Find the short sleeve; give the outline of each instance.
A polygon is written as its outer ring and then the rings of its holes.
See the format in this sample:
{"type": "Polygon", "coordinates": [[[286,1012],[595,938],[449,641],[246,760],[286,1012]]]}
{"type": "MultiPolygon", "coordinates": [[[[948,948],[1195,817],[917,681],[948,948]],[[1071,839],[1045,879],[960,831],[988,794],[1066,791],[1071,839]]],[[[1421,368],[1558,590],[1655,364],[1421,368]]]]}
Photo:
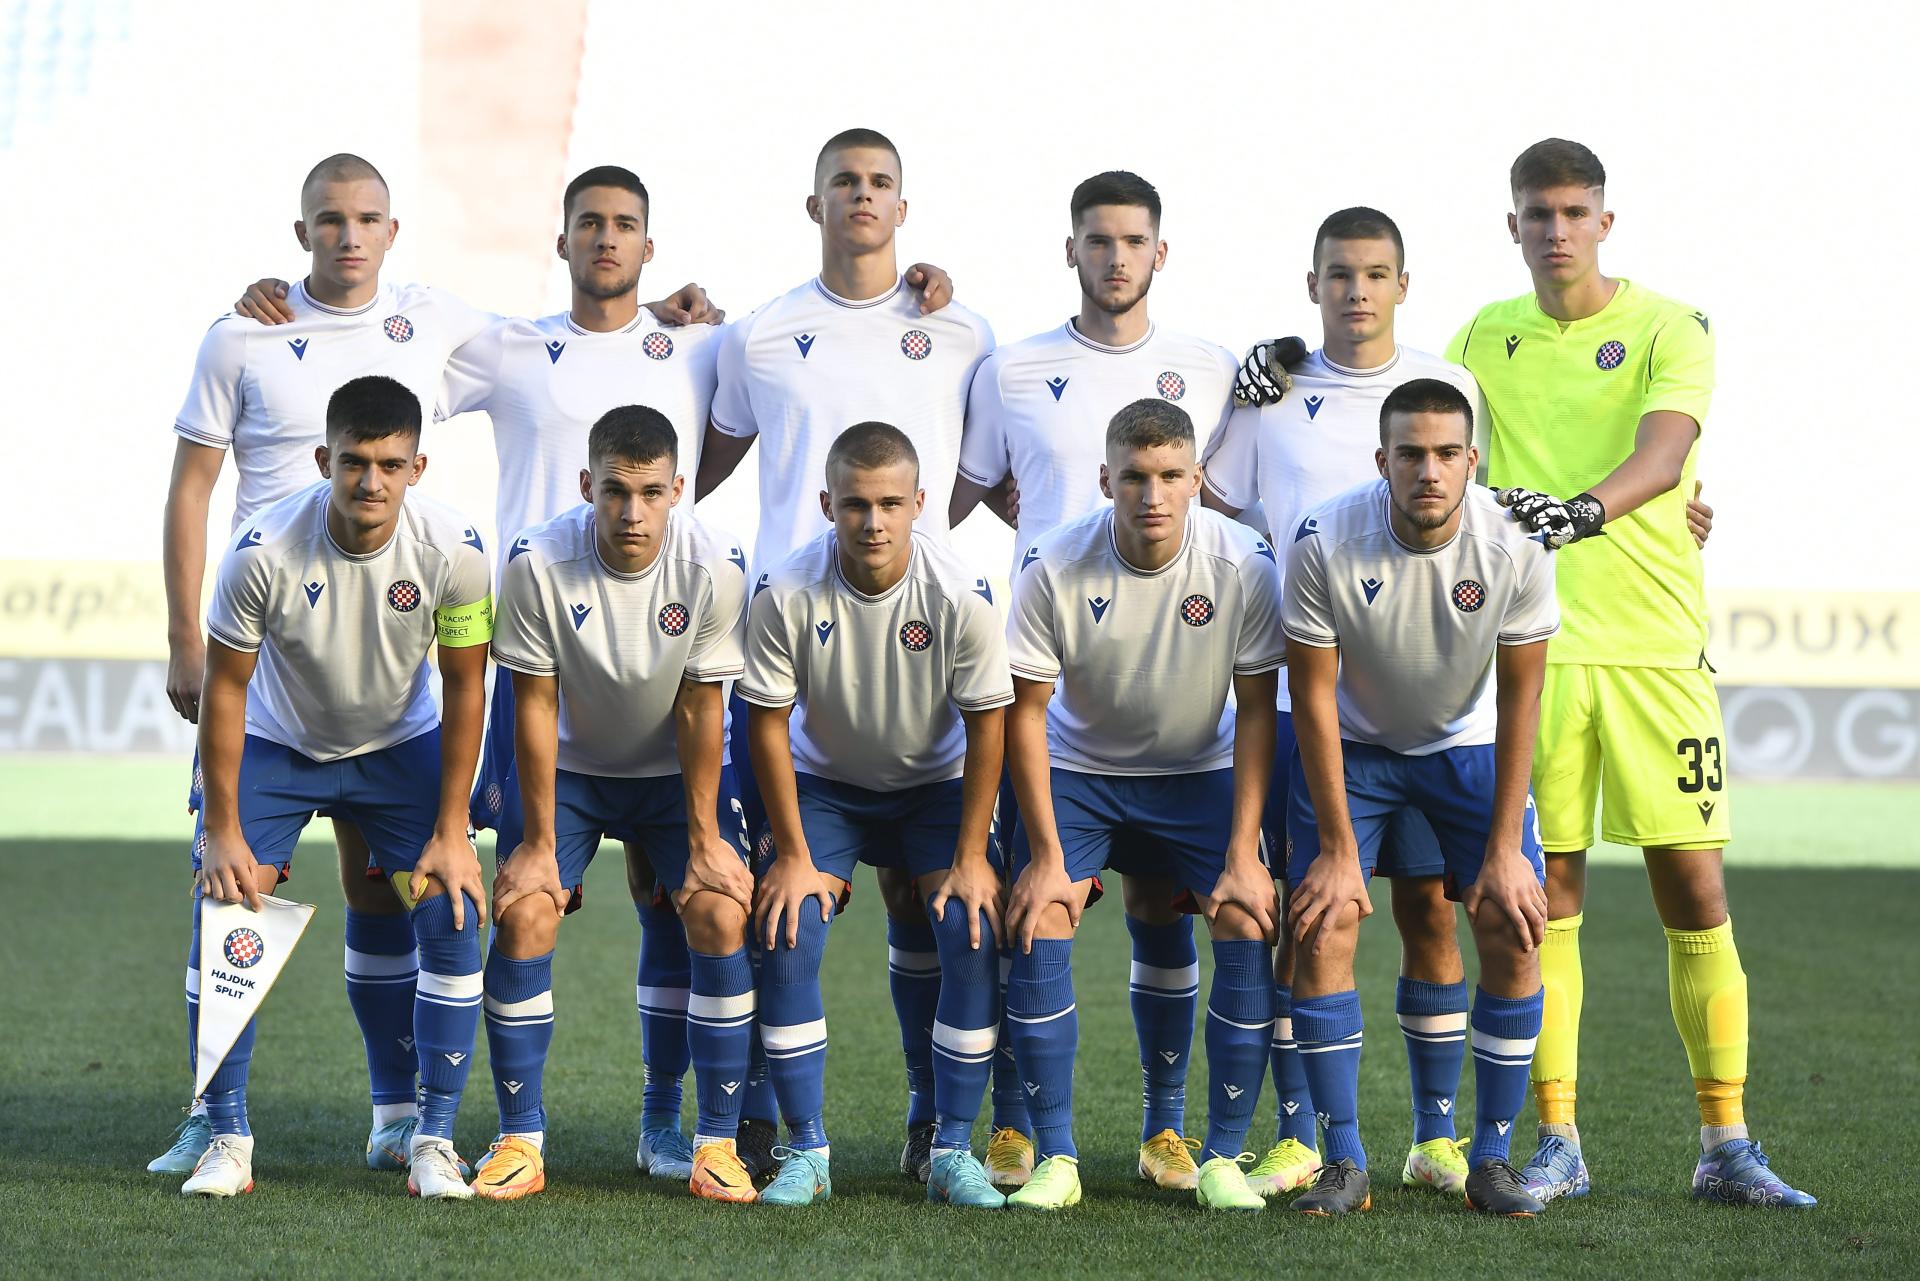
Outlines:
{"type": "Polygon", "coordinates": [[[968,591],[958,599],[954,620],[956,631],[951,688],[953,703],[964,712],[984,711],[1010,704],[1014,697],[1005,642],[997,612],[984,597],[968,591]]]}
{"type": "Polygon", "coordinates": [[[1006,410],[1000,386],[1001,362],[989,358],[976,369],[969,390],[958,465],[959,472],[972,482],[989,487],[999,484],[1009,474],[1010,464],[1006,433],[1006,410]]]}
{"type": "Polygon", "coordinates": [[[1048,682],[1056,680],[1061,673],[1060,642],[1056,629],[1053,587],[1042,560],[1031,555],[1014,577],[1007,627],[1009,665],[1014,675],[1030,680],[1048,682]]]}
{"type": "Polygon", "coordinates": [[[1503,645],[1523,645],[1546,640],[1559,629],[1559,610],[1556,591],[1554,554],[1529,541],[1518,550],[1515,566],[1519,584],[1501,621],[1498,642],[1503,645]]]}
{"type": "Polygon", "coordinates": [[[509,562],[502,576],[492,653],[493,660],[505,669],[532,676],[552,676],[558,673],[554,637],[537,574],[534,555],[521,554],[509,562]]]}
{"type": "Polygon", "coordinates": [[[491,641],[495,628],[489,562],[477,539],[457,543],[452,553],[445,589],[434,612],[437,643],[444,648],[465,648],[484,645],[491,641]]]}
{"type": "Polygon", "coordinates": [[[757,437],[759,427],[753,411],[746,350],[754,319],[751,315],[739,324],[726,326],[721,335],[716,360],[716,384],[710,411],[711,425],[723,434],[739,438],[757,437]]]}
{"type": "Polygon", "coordinates": [[[1333,648],[1339,644],[1326,575],[1324,538],[1317,532],[1293,541],[1288,552],[1288,564],[1285,576],[1282,618],[1284,631],[1288,639],[1319,648],[1333,648]]]}
{"type": "Polygon", "coordinates": [[[1443,354],[1445,359],[1454,364],[1467,368],[1467,349],[1471,335],[1478,321],[1477,315],[1460,328],[1448,344],[1443,354]]]}
{"type": "Polygon", "coordinates": [[[749,607],[746,634],[745,674],[734,688],[744,701],[756,705],[776,708],[790,706],[797,697],[797,681],[791,641],[784,612],[785,593],[778,590],[760,590],[755,594],[749,607]]]}
{"type": "Polygon", "coordinates": [[[476,410],[490,410],[492,396],[498,384],[505,346],[506,333],[511,322],[501,321],[487,327],[453,351],[447,363],[435,415],[436,421],[476,410]]]}
{"type": "Polygon", "coordinates": [[[1277,669],[1285,659],[1285,642],[1281,622],[1283,602],[1279,571],[1270,544],[1261,538],[1256,553],[1244,559],[1238,567],[1242,593],[1242,609],[1234,665],[1235,675],[1257,675],[1277,669]]]}
{"type": "Polygon", "coordinates": [[[1202,458],[1205,486],[1229,506],[1243,512],[1258,500],[1258,441],[1261,410],[1256,407],[1247,406],[1233,409],[1220,429],[1213,435],[1202,458]]]}
{"type": "Polygon", "coordinates": [[[259,546],[256,527],[243,525],[223,555],[217,569],[207,617],[207,631],[212,638],[231,649],[250,653],[258,651],[265,637],[268,603],[274,568],[274,553],[259,546]]]}
{"type": "Polygon", "coordinates": [[[251,323],[230,315],[217,320],[202,339],[190,385],[173,428],[180,437],[208,447],[224,450],[231,448],[244,404],[245,324],[251,323]]]}
{"type": "Polygon", "coordinates": [[[1656,335],[1650,357],[1648,386],[1641,414],[1664,411],[1684,413],[1703,427],[1713,391],[1715,346],[1710,330],[1709,318],[1702,312],[1674,316],[1656,335]]]}
{"type": "Polygon", "coordinates": [[[683,670],[686,677],[700,682],[714,682],[741,678],[745,670],[744,650],[748,612],[745,574],[739,548],[736,544],[730,548],[734,556],[711,569],[712,591],[683,670]]]}

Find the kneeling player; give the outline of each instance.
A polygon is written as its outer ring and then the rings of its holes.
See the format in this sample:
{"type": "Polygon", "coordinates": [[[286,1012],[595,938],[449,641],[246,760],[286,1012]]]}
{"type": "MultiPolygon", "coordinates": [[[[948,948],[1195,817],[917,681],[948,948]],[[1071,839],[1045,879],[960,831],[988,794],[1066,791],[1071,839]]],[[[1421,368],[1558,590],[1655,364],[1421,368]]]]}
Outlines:
{"type": "Polygon", "coordinates": [[[1048,1211],[1078,1203],[1081,1188],[1072,1131],[1072,1083],[1078,1036],[1070,961],[1072,940],[1096,873],[1114,864],[1117,837],[1160,852],[1150,866],[1122,866],[1125,873],[1172,878],[1201,902],[1214,940],[1215,974],[1208,1002],[1209,1124],[1196,1186],[1200,1205],[1224,1209],[1261,1210],[1238,1162],[1265,1070],[1273,1000],[1267,943],[1275,929],[1277,904],[1259,833],[1274,744],[1276,670],[1281,662],[1278,573],[1269,545],[1250,529],[1195,504],[1201,480],[1192,421],[1184,411],[1161,399],[1143,399],[1122,408],[1108,426],[1100,486],[1113,503],[1040,537],[1015,576],[1008,638],[1017,699],[1008,727],[1009,758],[1020,811],[1014,856],[1021,871],[1009,904],[1009,926],[1019,937],[1005,1003],[1011,1040],[1029,1100],[1040,1164],[1009,1204],[1048,1211]]]}
{"type": "MultiPolygon", "coordinates": [[[[410,1144],[409,1192],[426,1197],[470,1197],[450,1139],[479,1018],[482,878],[466,829],[466,789],[480,753],[485,662],[492,623],[489,568],[468,520],[428,499],[402,500],[423,472],[420,402],[403,384],[380,375],[344,383],[327,402],[326,444],[315,450],[323,481],[266,507],[241,528],[221,561],[210,611],[200,742],[205,801],[194,850],[199,890],[220,900],[250,903],[284,876],[300,833],[319,810],[352,822],[365,834],[374,861],[409,906],[420,955],[412,1031],[420,1085],[419,1127],[410,1144]],[[424,660],[437,640],[445,713],[437,717],[424,660]]],[[[250,1021],[204,1092],[213,1139],[181,1191],[224,1198],[253,1186],[246,1088],[255,1031],[250,1021]]],[[[198,903],[187,973],[198,974],[198,903]]]]}
{"type": "Polygon", "coordinates": [[[589,503],[525,530],[514,542],[502,578],[497,661],[513,674],[515,751],[499,833],[504,857],[493,887],[497,934],[485,968],[486,1029],[499,1106],[501,1135],[477,1171],[472,1190],[488,1199],[517,1199],[544,1188],[542,1073],[553,1030],[552,957],[560,922],[604,837],[638,844],[673,897],[692,955],[687,1027],[699,1099],[690,1190],[706,1199],[744,1203],[756,1197],[735,1145],[755,1002],[744,929],[752,891],[744,821],[723,753],[723,681],[740,676],[746,595],[739,545],[674,509],[683,492],[673,425],[653,408],[623,405],[593,425],[579,491],[589,503]]]}
{"type": "Polygon", "coordinates": [[[1381,408],[1380,480],[1355,487],[1315,510],[1290,548],[1284,595],[1289,677],[1298,747],[1293,759],[1288,874],[1297,960],[1293,1028],[1324,1137],[1325,1166],[1293,1208],[1322,1216],[1367,1209],[1371,1203],[1356,1106],[1363,1025],[1352,969],[1360,918],[1372,911],[1366,890],[1390,816],[1407,805],[1424,814],[1441,844],[1449,891],[1465,899],[1482,973],[1469,1020],[1476,1071],[1476,1118],[1464,1191],[1470,1208],[1528,1216],[1542,1210],[1508,1160],[1511,1124],[1525,1101],[1528,1068],[1541,1024],[1542,996],[1537,949],[1545,928],[1544,872],[1528,782],[1548,638],[1558,627],[1552,560],[1545,546],[1506,518],[1489,490],[1473,485],[1472,409],[1452,383],[1418,378],[1390,392],[1381,408]]]}
{"type": "Polygon", "coordinates": [[[822,1121],[826,1036],[819,972],[833,907],[857,863],[905,868],[928,911],[940,960],[941,984],[933,1025],[935,1118],[928,1200],[993,1209],[1005,1203],[970,1150],[970,1136],[991,1071],[998,1024],[998,880],[988,855],[993,803],[1003,757],[1003,709],[1013,698],[1002,634],[985,582],[940,543],[912,529],[924,503],[917,453],[904,432],[872,421],[843,431],[828,453],[821,507],[834,526],[761,578],[749,616],[747,675],[736,688],[750,708],[749,745],[777,854],[758,889],[754,927],[767,949],[761,979],[761,1036],[792,1151],[761,1201],[802,1206],[830,1196],[828,1144],[822,1121]]]}

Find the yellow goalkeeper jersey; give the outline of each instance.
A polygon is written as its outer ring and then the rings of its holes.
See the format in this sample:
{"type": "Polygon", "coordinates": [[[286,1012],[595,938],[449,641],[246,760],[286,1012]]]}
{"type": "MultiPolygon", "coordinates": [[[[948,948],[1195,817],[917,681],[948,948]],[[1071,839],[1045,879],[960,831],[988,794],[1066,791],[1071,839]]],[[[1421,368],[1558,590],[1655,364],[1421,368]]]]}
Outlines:
{"type": "MultiPolygon", "coordinates": [[[[1640,417],[1655,410],[1685,413],[1704,426],[1712,391],[1714,349],[1708,316],[1622,279],[1608,305],[1593,316],[1563,324],[1541,311],[1532,293],[1486,306],[1453,338],[1446,355],[1472,372],[1482,390],[1489,422],[1475,434],[1488,441],[1487,479],[1498,488],[1517,485],[1567,499],[1591,489],[1632,453],[1640,417]]],[[[1549,647],[1549,662],[1674,668],[1695,668],[1703,660],[1707,628],[1702,561],[1686,525],[1684,508],[1691,491],[1697,450],[1689,453],[1680,485],[1616,520],[1610,516],[1601,533],[1556,552],[1562,628],[1549,647]]]]}

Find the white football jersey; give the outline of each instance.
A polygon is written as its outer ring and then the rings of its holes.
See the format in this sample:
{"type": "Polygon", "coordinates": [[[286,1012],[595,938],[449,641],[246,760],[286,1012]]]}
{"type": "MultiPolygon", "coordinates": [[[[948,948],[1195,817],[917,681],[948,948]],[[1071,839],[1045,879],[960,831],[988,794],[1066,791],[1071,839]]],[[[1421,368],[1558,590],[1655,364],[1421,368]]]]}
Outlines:
{"type": "Polygon", "coordinates": [[[866,596],[842,577],[833,530],[828,529],[757,583],[748,625],[747,672],[735,689],[746,702],[767,708],[798,704],[789,725],[795,767],[798,771],[885,792],[961,776],[966,748],[963,714],[1005,706],[1014,699],[1005,645],[988,584],[945,545],[916,529],[909,568],[900,582],[880,596],[866,596]]]}
{"type": "Polygon", "coordinates": [[[641,404],[662,412],[673,424],[678,441],[678,470],[688,479],[683,503],[691,508],[700,447],[713,397],[720,330],[713,326],[662,327],[644,307],[631,325],[608,334],[582,330],[565,311],[536,320],[517,318],[498,321],[453,355],[448,365],[440,418],[480,409],[490,415],[500,471],[496,508],[496,536],[503,545],[525,530],[580,504],[579,474],[587,465],[587,436],[593,424],[609,410],[622,405],[641,404]]]}
{"type": "Polygon", "coordinates": [[[916,527],[943,541],[971,379],[994,343],[987,322],[956,303],[927,316],[918,315],[918,294],[901,281],[880,297],[856,302],[833,295],[816,277],[726,328],[719,355],[718,385],[712,408],[712,426],[731,437],[758,437],[760,513],[753,563],[756,574],[772,569],[821,532],[824,521],[816,497],[825,486],[825,460],[834,438],[862,421],[881,421],[899,428],[916,446],[926,503],[916,527]]]}
{"type": "Polygon", "coordinates": [[[1279,581],[1272,549],[1255,531],[1194,503],[1180,553],[1158,572],[1137,570],[1121,557],[1114,543],[1112,507],[1096,511],[1040,537],[1015,573],[1008,629],[1010,662],[1017,677],[1058,684],[1048,711],[1048,742],[1053,765],[1081,772],[1126,775],[1193,773],[1231,767],[1234,724],[1232,677],[1274,671],[1283,661],[1279,581]]]}
{"type": "Polygon", "coordinates": [[[179,437],[233,453],[238,474],[233,529],[267,504],[311,485],[318,476],[313,450],[325,442],[325,410],[338,386],[361,375],[386,375],[406,385],[421,400],[423,421],[432,415],[449,355],[495,319],[445,291],[414,284],[383,285],[367,306],[347,312],[313,302],[300,281],[291,285],[286,303],[297,319],[274,327],[232,314],[218,319],[202,340],[191,385],[173,427],[179,437]]]}
{"type": "MultiPolygon", "coordinates": [[[[1375,451],[1379,443],[1379,413],[1385,398],[1402,383],[1422,378],[1440,379],[1459,388],[1474,407],[1476,425],[1483,416],[1477,383],[1464,368],[1419,350],[1399,347],[1391,360],[1373,369],[1355,370],[1335,364],[1318,349],[1293,373],[1293,389],[1278,405],[1234,408],[1225,429],[1213,438],[1204,456],[1205,484],[1221,499],[1243,512],[1259,504],[1264,510],[1269,536],[1284,550],[1309,510],[1354,486],[1378,479],[1375,451]]],[[[1278,707],[1290,709],[1290,698],[1284,679],[1280,684],[1278,707]]]]}
{"type": "Polygon", "coordinates": [[[1010,474],[1017,480],[1020,499],[1014,566],[1042,533],[1087,514],[1107,501],[1098,487],[1108,425],[1114,414],[1137,399],[1158,396],[1188,411],[1201,448],[1227,420],[1237,363],[1226,349],[1200,339],[1152,328],[1144,339],[1125,347],[1109,347],[1082,336],[1071,320],[1059,327],[994,352],[983,364],[971,387],[959,472],[981,485],[994,486],[1010,474]]]}
{"type": "Polygon", "coordinates": [[[327,530],[331,483],[322,481],[263,508],[236,534],[219,563],[207,623],[211,638],[233,649],[259,654],[247,697],[247,731],[324,762],[386,748],[433,729],[439,718],[429,689],[426,659],[435,642],[453,648],[487,644],[492,632],[491,573],[473,524],[450,508],[414,493],[405,498],[394,535],[381,550],[361,557],[340,550],[327,530]]]}
{"type": "Polygon", "coordinates": [[[1284,620],[1287,637],[1307,645],[1340,649],[1337,695],[1341,736],[1408,755],[1426,755],[1452,747],[1492,743],[1496,734],[1495,647],[1544,641],[1559,628],[1552,552],[1507,515],[1487,487],[1469,484],[1456,537],[1438,549],[1418,550],[1401,543],[1389,526],[1390,497],[1386,480],[1377,479],[1344,492],[1302,518],[1288,552],[1284,620]]]}
{"type": "Polygon", "coordinates": [[[523,531],[508,547],[502,578],[493,655],[500,668],[559,679],[558,768],[601,777],[657,777],[680,773],[674,710],[682,676],[705,683],[740,677],[747,598],[744,555],[738,542],[676,507],[669,516],[666,540],[651,567],[634,575],[609,569],[598,552],[593,507],[583,504],[523,531]]]}

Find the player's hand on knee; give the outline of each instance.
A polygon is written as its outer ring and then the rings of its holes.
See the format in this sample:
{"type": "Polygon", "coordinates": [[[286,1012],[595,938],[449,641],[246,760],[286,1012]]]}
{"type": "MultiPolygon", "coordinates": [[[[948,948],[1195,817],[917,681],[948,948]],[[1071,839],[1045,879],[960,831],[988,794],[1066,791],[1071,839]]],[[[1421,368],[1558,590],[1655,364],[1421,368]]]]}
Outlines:
{"type": "Polygon", "coordinates": [[[985,941],[997,945],[1003,934],[1000,885],[990,866],[983,863],[978,866],[957,862],[942,877],[928,904],[929,917],[937,921],[944,921],[948,910],[966,912],[970,947],[976,950],[982,946],[980,920],[984,913],[989,927],[989,936],[985,941]]]}
{"type": "Polygon", "coordinates": [[[756,931],[766,949],[773,950],[783,928],[787,948],[797,947],[800,912],[815,909],[808,904],[817,898],[817,910],[823,923],[830,921],[838,895],[804,854],[796,856],[781,852],[760,882],[754,896],[754,915],[756,931]]]}
{"type": "Polygon", "coordinates": [[[250,285],[234,307],[236,313],[265,325],[277,325],[291,322],[297,318],[286,301],[289,287],[286,281],[275,278],[264,278],[250,285]]]}
{"type": "Polygon", "coordinates": [[[947,272],[935,265],[926,263],[915,263],[906,270],[905,277],[908,286],[916,291],[920,299],[919,311],[921,315],[929,315],[942,309],[953,300],[954,292],[952,279],[947,272]]]}
{"type": "Polygon", "coordinates": [[[572,893],[560,879],[556,851],[551,847],[522,842],[499,867],[495,875],[492,897],[493,918],[498,922],[516,901],[538,895],[546,895],[553,903],[556,917],[564,914],[572,893]]]}
{"type": "Polygon", "coordinates": [[[1033,940],[1048,909],[1056,903],[1064,908],[1070,925],[1077,930],[1081,917],[1082,897],[1076,885],[1068,878],[1063,865],[1052,862],[1042,863],[1036,860],[1023,871],[1013,886],[1006,916],[1006,928],[1014,937],[1023,953],[1030,953],[1033,940]]]}
{"type": "Polygon", "coordinates": [[[451,907],[454,930],[464,930],[467,903],[470,898],[474,909],[476,929],[486,921],[487,892],[475,849],[465,832],[436,830],[427,843],[409,878],[409,896],[417,903],[427,888],[428,879],[437,880],[452,900],[451,907]]]}
{"type": "Polygon", "coordinates": [[[681,888],[673,894],[676,911],[696,892],[709,891],[722,895],[738,903],[743,910],[752,911],[755,887],[751,873],[736,847],[717,834],[702,842],[691,843],[686,871],[681,888]]]}
{"type": "Polygon", "coordinates": [[[1544,941],[1548,912],[1546,891],[1535,868],[1518,849],[1499,851],[1489,848],[1478,877],[1463,896],[1463,904],[1476,929],[1482,928],[1482,914],[1492,913],[1494,921],[1504,921],[1512,926],[1519,946],[1524,953],[1536,950],[1544,941]]]}
{"type": "Polygon", "coordinates": [[[249,909],[257,911],[261,908],[257,879],[258,864],[247,841],[238,834],[222,837],[208,832],[197,880],[204,893],[221,902],[244,902],[249,909]]]}
{"type": "Polygon", "coordinates": [[[1710,536],[1713,523],[1713,508],[1701,500],[1702,482],[1696,480],[1693,493],[1686,506],[1686,520],[1697,547],[1704,548],[1710,536]]]}
{"type": "Polygon", "coordinates": [[[1315,956],[1321,952],[1328,928],[1337,925],[1348,903],[1356,905],[1360,920],[1371,915],[1373,910],[1357,853],[1338,854],[1323,846],[1290,898],[1289,909],[1295,943],[1304,946],[1312,939],[1310,950],[1315,956]]]}
{"type": "Polygon", "coordinates": [[[726,312],[712,305],[705,289],[692,281],[667,298],[646,304],[647,308],[663,326],[678,327],[697,324],[719,325],[724,322],[726,312]]]}
{"type": "Polygon", "coordinates": [[[1260,341],[1250,348],[1236,374],[1232,398],[1237,405],[1255,407],[1279,403],[1291,389],[1292,381],[1290,369],[1306,360],[1308,351],[1302,339],[1291,337],[1260,341]]]}
{"type": "Polygon", "coordinates": [[[1203,906],[1204,914],[1211,925],[1223,907],[1230,904],[1245,912],[1258,926],[1265,941],[1274,942],[1279,926],[1279,906],[1271,875],[1265,867],[1256,865],[1251,870],[1230,864],[1218,879],[1203,906]]]}

